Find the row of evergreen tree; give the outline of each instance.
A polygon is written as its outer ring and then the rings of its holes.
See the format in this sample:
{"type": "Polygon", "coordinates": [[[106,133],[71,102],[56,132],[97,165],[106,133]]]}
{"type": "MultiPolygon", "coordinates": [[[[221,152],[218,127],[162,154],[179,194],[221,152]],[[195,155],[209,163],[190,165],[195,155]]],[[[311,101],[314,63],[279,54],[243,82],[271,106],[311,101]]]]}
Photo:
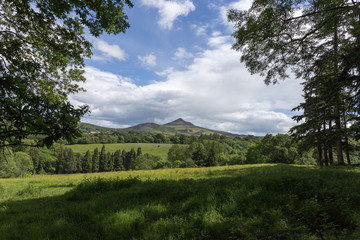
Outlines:
{"type": "Polygon", "coordinates": [[[130,170],[132,164],[138,156],[142,155],[142,150],[140,146],[136,152],[133,148],[129,151],[122,150],[118,150],[112,153],[106,152],[104,144],[100,152],[96,147],[92,154],[89,149],[83,156],[79,153],[74,153],[72,149],[66,148],[61,147],[56,163],[56,173],[59,174],[82,173],[100,172],[117,171],[126,170],[130,170]]]}

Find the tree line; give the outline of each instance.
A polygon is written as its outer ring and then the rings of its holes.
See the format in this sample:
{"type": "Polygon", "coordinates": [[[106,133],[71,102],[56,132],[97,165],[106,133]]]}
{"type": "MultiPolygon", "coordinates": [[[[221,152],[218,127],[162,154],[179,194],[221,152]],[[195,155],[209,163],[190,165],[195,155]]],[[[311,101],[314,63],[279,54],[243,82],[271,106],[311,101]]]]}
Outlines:
{"type": "MultiPolygon", "coordinates": [[[[172,168],[201,167],[242,164],[271,163],[278,163],[312,165],[317,164],[318,151],[315,147],[305,151],[301,143],[298,143],[294,137],[288,134],[280,134],[274,135],[268,134],[261,138],[245,137],[241,139],[226,137],[215,135],[207,135],[197,137],[198,141],[187,144],[173,144],[168,153],[166,159],[146,153],[143,155],[141,147],[137,149],[132,149],[128,151],[122,150],[118,150],[114,152],[107,152],[105,143],[99,151],[99,149],[89,150],[82,154],[76,153],[66,145],[60,143],[56,143],[49,148],[43,147],[36,148],[22,145],[17,147],[5,147],[4,154],[0,154],[0,177],[12,177],[33,174],[60,174],[83,173],[147,169],[172,168]]],[[[357,150],[360,146],[355,140],[349,139],[356,147],[349,154],[353,163],[359,163],[359,151],[357,150]]],[[[28,139],[25,142],[32,146],[32,140],[28,139]]],[[[335,161],[328,164],[336,164],[335,161]]]]}
{"type": "Polygon", "coordinates": [[[88,149],[85,154],[76,153],[75,154],[71,148],[61,146],[58,155],[56,162],[56,166],[55,173],[58,174],[84,173],[105,172],[116,171],[129,170],[136,169],[136,158],[140,159],[142,156],[142,150],[140,146],[136,152],[133,148],[129,151],[122,150],[118,150],[112,153],[106,152],[104,144],[100,151],[97,147],[91,153],[88,149]]]}

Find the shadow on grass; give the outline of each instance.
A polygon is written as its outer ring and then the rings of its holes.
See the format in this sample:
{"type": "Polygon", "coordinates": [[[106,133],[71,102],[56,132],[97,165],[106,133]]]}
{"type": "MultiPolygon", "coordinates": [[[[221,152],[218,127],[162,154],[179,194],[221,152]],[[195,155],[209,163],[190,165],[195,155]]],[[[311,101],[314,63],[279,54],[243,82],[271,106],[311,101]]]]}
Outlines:
{"type": "Polygon", "coordinates": [[[124,180],[95,178],[85,180],[73,190],[61,196],[9,202],[0,205],[0,239],[359,239],[360,185],[360,174],[341,171],[335,169],[323,170],[278,165],[274,167],[260,167],[241,170],[230,170],[207,172],[217,177],[204,179],[168,180],[148,180],[144,181],[134,178],[124,180]]]}

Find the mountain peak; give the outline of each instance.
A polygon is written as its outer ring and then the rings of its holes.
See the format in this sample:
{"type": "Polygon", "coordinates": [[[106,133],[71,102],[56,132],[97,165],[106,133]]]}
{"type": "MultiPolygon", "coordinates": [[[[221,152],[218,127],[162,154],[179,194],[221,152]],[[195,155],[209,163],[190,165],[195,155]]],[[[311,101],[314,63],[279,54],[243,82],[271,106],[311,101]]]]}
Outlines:
{"type": "Polygon", "coordinates": [[[165,124],[166,125],[182,125],[195,126],[191,123],[186,121],[181,118],[178,119],[172,122],[165,124]]]}

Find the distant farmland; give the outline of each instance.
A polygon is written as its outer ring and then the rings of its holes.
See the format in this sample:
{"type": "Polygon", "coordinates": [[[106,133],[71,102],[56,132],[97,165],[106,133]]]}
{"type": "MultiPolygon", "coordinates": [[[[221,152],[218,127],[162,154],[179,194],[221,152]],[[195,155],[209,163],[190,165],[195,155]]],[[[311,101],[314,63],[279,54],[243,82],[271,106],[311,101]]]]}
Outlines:
{"type": "Polygon", "coordinates": [[[169,150],[173,144],[166,144],[144,143],[115,143],[113,144],[82,144],[68,145],[65,147],[70,148],[75,152],[81,153],[85,153],[89,149],[91,153],[96,147],[100,151],[103,145],[105,145],[106,152],[114,152],[120,149],[121,150],[130,151],[132,147],[136,151],[138,147],[141,147],[142,151],[143,154],[147,153],[152,155],[159,156],[164,160],[168,157],[167,156],[169,150]]]}

